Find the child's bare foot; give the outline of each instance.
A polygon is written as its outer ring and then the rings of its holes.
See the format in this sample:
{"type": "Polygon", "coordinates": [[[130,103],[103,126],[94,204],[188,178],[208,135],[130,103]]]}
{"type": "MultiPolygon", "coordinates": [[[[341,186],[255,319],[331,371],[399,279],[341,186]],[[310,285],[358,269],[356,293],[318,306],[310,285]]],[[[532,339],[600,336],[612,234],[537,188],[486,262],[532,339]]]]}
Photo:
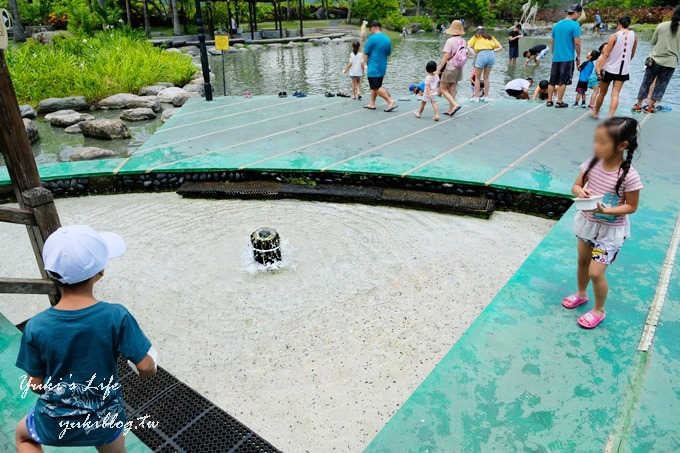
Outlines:
{"type": "Polygon", "coordinates": [[[439,121],[440,118],[439,115],[435,115],[433,118],[434,121],[439,121]]]}
{"type": "Polygon", "coordinates": [[[416,111],[415,113],[414,111],[414,116],[417,118],[421,118],[421,114],[420,113],[416,111]]]}

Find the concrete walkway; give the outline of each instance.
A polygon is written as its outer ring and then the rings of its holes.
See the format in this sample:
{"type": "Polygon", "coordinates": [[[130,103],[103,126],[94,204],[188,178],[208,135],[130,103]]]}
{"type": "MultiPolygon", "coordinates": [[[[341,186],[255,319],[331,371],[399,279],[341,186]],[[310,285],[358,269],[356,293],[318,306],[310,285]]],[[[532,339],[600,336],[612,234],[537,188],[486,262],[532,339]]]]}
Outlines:
{"type": "MultiPolygon", "coordinates": [[[[642,116],[641,156],[635,163],[645,183],[638,212],[632,216],[633,234],[609,274],[611,288],[606,321],[592,332],[578,328],[575,318],[589,307],[568,311],[559,306],[561,298],[574,291],[575,240],[571,231],[574,209],[565,215],[504,288],[366,449],[371,452],[472,451],[600,452],[609,451],[667,452],[680,450],[680,426],[676,423],[680,390],[680,288],[676,258],[680,232],[678,195],[680,150],[672,138],[680,121],[676,113],[642,116]],[[647,351],[638,349],[647,324],[656,335],[647,351]]],[[[595,124],[581,109],[551,110],[540,104],[512,101],[468,105],[452,119],[445,117],[439,122],[412,118],[416,102],[402,101],[398,110],[391,113],[361,109],[361,103],[345,99],[316,97],[279,99],[265,96],[251,99],[220,98],[211,103],[192,99],[130,158],[42,165],[39,170],[45,180],[79,176],[248,169],[296,172],[334,172],[398,176],[508,188],[540,194],[568,195],[579,164],[591,155],[591,138],[595,124]]],[[[0,169],[0,185],[8,182],[7,172],[0,169]]],[[[16,346],[16,340],[0,339],[16,346]]]]}

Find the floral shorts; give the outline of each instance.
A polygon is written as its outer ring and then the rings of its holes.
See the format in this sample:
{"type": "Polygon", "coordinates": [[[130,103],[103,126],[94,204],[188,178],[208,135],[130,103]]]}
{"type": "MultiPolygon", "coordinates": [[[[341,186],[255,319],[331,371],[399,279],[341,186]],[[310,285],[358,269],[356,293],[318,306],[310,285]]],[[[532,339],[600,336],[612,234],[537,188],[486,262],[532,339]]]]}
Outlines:
{"type": "Polygon", "coordinates": [[[587,239],[582,238],[578,238],[592,248],[592,260],[606,265],[612,264],[615,260],[621,247],[615,245],[587,239]]]}

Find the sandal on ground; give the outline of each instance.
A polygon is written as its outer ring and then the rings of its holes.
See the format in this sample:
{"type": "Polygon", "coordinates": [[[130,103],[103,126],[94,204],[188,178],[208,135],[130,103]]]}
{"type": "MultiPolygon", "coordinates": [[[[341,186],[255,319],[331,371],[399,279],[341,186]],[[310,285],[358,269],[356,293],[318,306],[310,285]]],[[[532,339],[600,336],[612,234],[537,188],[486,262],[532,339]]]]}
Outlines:
{"type": "Polygon", "coordinates": [[[598,326],[606,317],[606,313],[603,312],[602,315],[597,315],[592,312],[594,311],[589,311],[577,319],[577,323],[582,327],[588,329],[592,329],[598,326]]]}
{"type": "Polygon", "coordinates": [[[463,107],[460,105],[458,105],[453,111],[449,113],[450,112],[445,112],[445,114],[452,117],[453,116],[463,107]]]}
{"type": "Polygon", "coordinates": [[[643,110],[644,113],[655,113],[656,110],[652,107],[648,106],[645,106],[643,110]]]}
{"type": "Polygon", "coordinates": [[[326,92],[325,95],[325,97],[332,98],[330,97],[335,97],[335,95],[334,94],[330,92],[326,92]]]}
{"type": "Polygon", "coordinates": [[[287,97],[287,93],[285,92],[279,92],[278,95],[279,98],[283,98],[287,97]]]}
{"type": "Polygon", "coordinates": [[[555,104],[555,108],[568,108],[569,106],[570,105],[564,102],[558,102],[555,104]]]}
{"type": "Polygon", "coordinates": [[[350,95],[343,92],[340,92],[336,93],[336,96],[345,98],[349,98],[350,96],[350,95]]]}
{"type": "Polygon", "coordinates": [[[546,106],[549,107],[553,107],[554,104],[553,101],[548,101],[547,103],[546,101],[546,106]]]}
{"type": "Polygon", "coordinates": [[[562,301],[562,307],[569,309],[573,309],[588,302],[588,297],[582,297],[577,294],[573,294],[564,298],[562,301]]]}
{"type": "Polygon", "coordinates": [[[384,108],[384,112],[391,112],[395,110],[398,106],[396,103],[392,105],[392,106],[385,109],[384,108]]]}
{"type": "Polygon", "coordinates": [[[632,112],[635,113],[640,113],[642,112],[642,108],[639,104],[635,104],[631,109],[632,112]]]}
{"type": "Polygon", "coordinates": [[[376,107],[375,106],[365,105],[362,107],[369,110],[376,110],[376,107]]]}

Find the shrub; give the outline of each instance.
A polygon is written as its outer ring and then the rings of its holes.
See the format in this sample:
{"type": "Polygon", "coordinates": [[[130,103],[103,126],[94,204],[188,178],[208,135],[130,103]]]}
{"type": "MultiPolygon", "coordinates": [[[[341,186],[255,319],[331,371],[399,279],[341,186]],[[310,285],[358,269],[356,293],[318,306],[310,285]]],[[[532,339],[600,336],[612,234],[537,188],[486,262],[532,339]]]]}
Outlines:
{"type": "Polygon", "coordinates": [[[400,32],[409,24],[409,20],[398,12],[393,12],[386,17],[382,19],[382,24],[384,28],[395,31],[400,32]]]}
{"type": "Polygon", "coordinates": [[[408,22],[420,24],[422,30],[428,32],[434,30],[434,25],[431,18],[428,16],[424,16],[415,16],[408,18],[408,22]]]}
{"type": "Polygon", "coordinates": [[[395,13],[401,17],[399,10],[399,0],[357,0],[353,8],[353,17],[366,19],[370,22],[371,20],[387,18],[397,19],[394,15],[395,13]]]}
{"type": "Polygon", "coordinates": [[[82,95],[92,102],[118,92],[135,92],[144,86],[161,80],[181,84],[188,82],[196,71],[189,57],[182,54],[165,52],[144,40],[140,34],[117,30],[100,33],[91,38],[83,35],[55,38],[53,45],[43,45],[29,40],[25,45],[10,49],[7,54],[7,60],[19,102],[35,105],[43,98],[82,95]]]}

